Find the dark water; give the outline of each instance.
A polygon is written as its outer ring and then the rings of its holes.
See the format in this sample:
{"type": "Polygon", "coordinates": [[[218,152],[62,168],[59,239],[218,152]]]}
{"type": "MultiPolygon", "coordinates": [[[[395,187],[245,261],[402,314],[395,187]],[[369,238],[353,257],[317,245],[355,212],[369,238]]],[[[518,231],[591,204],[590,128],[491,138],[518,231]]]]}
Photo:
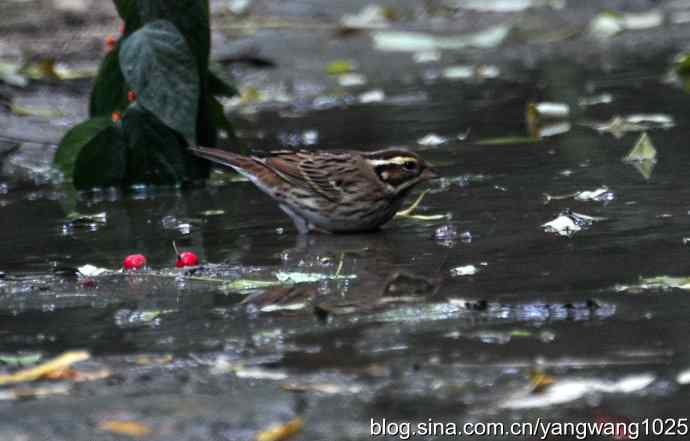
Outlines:
{"type": "Polygon", "coordinates": [[[244,440],[274,422],[302,415],[306,423],[298,440],[368,439],[371,418],[449,422],[532,421],[540,416],[551,421],[640,421],[644,418],[687,416],[688,386],[678,376],[690,368],[690,295],[683,289],[634,289],[642,277],[689,275],[687,245],[690,192],[687,182],[690,95],[661,82],[666,60],[649,60],[604,73],[556,63],[506,79],[470,83],[439,81],[381,85],[388,97],[383,104],[340,104],[330,109],[273,108],[238,123],[248,145],[265,148],[299,144],[300,133],[316,130],[320,147],[369,149],[405,144],[438,166],[445,179],[433,184],[418,213],[449,215],[441,220],[396,219],[378,234],[298,237],[288,218],[248,182],[226,182],[191,190],[146,189],[125,196],[110,192],[81,196],[74,206],[64,188],[10,181],[0,209],[0,288],[0,352],[37,351],[47,356],[82,347],[115,373],[109,380],[77,384],[66,397],[0,402],[4,440],[21,433],[57,439],[111,439],[94,427],[99,419],[115,414],[143,421],[155,428],[154,439],[244,440]],[[641,136],[639,131],[618,137],[595,131],[584,123],[639,113],[670,115],[676,126],[648,132],[658,151],[658,161],[649,180],[621,159],[641,136]],[[528,101],[561,101],[571,105],[570,130],[537,143],[482,144],[488,138],[526,135],[525,106],[528,101]],[[86,264],[117,269],[125,254],[146,253],[154,274],[101,276],[94,288],[52,270],[86,264]],[[248,293],[200,278],[275,281],[277,273],[320,274],[324,280],[252,290],[253,301],[241,304],[248,293]],[[566,209],[606,219],[568,238],[545,232],[541,226],[566,209]],[[173,239],[179,248],[196,251],[205,265],[186,279],[174,276],[173,239]],[[572,199],[545,201],[543,194],[558,195],[597,188],[605,184],[616,197],[606,202],[579,202],[572,199]],[[107,223],[71,227],[64,216],[73,208],[82,213],[107,212],[107,223]],[[555,378],[550,390],[533,392],[533,372],[543,372],[555,378]],[[612,103],[580,107],[577,99],[604,93],[612,95],[612,103]],[[415,141],[432,132],[451,139],[440,146],[422,147],[415,141]],[[133,356],[143,354],[172,354],[165,362],[139,365],[133,356]],[[261,311],[266,304],[306,303],[297,310],[261,311]],[[474,275],[454,277],[452,269],[470,264],[480,270],[474,275]],[[249,366],[275,379],[253,379],[249,366]],[[442,231],[458,233],[453,237],[438,237],[442,231]],[[332,394],[317,387],[325,384],[336,391],[332,394]],[[456,139],[470,129],[468,140],[456,139]]]}

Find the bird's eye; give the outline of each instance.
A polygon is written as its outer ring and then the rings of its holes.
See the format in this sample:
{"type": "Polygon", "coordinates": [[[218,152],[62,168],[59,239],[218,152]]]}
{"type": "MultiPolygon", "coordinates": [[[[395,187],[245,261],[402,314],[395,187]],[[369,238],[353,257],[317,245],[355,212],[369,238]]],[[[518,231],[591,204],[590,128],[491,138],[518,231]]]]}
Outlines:
{"type": "Polygon", "coordinates": [[[416,162],[412,161],[405,161],[403,164],[404,169],[411,171],[415,170],[417,166],[416,162]]]}

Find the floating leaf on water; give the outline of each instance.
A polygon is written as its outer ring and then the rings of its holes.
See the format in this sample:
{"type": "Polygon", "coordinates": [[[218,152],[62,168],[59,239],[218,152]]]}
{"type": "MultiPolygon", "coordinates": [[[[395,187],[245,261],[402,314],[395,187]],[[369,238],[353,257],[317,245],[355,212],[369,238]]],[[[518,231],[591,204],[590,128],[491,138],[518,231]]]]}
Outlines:
{"type": "Polygon", "coordinates": [[[356,65],[354,61],[341,59],[342,60],[336,60],[328,64],[326,68],[326,73],[330,75],[340,75],[346,73],[352,72],[356,69],[356,65]]]}
{"type": "Polygon", "coordinates": [[[613,199],[615,195],[608,187],[604,186],[591,191],[581,191],[577,193],[574,197],[575,200],[582,201],[609,201],[613,199]]]}
{"type": "Polygon", "coordinates": [[[107,212],[102,212],[91,214],[84,214],[76,212],[72,212],[67,215],[66,220],[72,223],[107,223],[107,212]]]}
{"type": "Polygon", "coordinates": [[[136,364],[148,366],[151,365],[166,365],[172,362],[174,358],[171,354],[146,354],[142,355],[138,355],[134,360],[136,364]]]}
{"type": "Polygon", "coordinates": [[[29,79],[24,75],[20,73],[21,65],[14,63],[4,62],[0,62],[0,81],[1,81],[11,86],[23,88],[29,85],[29,79]]]}
{"type": "Polygon", "coordinates": [[[69,367],[73,364],[90,358],[90,353],[83,351],[73,351],[71,352],[66,352],[59,356],[37,366],[21,370],[12,374],[0,375],[0,385],[32,381],[37,380],[55,371],[64,369],[69,367]]]}
{"type": "Polygon", "coordinates": [[[218,216],[223,215],[225,214],[225,210],[219,209],[221,210],[208,210],[201,212],[201,215],[205,217],[218,216]]]}
{"type": "Polygon", "coordinates": [[[267,369],[256,367],[250,367],[238,366],[233,369],[235,374],[238,378],[242,378],[261,379],[278,381],[287,379],[288,375],[284,372],[273,369],[267,369]]]}
{"type": "Polygon", "coordinates": [[[61,63],[57,63],[54,67],[54,71],[58,78],[62,80],[74,80],[79,79],[92,78],[96,76],[98,72],[98,66],[85,67],[81,67],[77,68],[61,63]]]}
{"type": "MultiPolygon", "coordinates": [[[[674,58],[673,64],[673,68],[677,75],[684,76],[684,77],[690,75],[690,53],[681,53],[674,58]]],[[[0,63],[0,78],[2,74],[2,66],[0,63]]]]}
{"type": "Polygon", "coordinates": [[[261,92],[255,87],[250,86],[241,89],[240,94],[240,101],[243,103],[251,103],[255,102],[260,101],[261,97],[261,92]]]}
{"type": "Polygon", "coordinates": [[[100,422],[98,426],[101,430],[137,438],[145,437],[151,434],[152,430],[149,426],[139,422],[131,420],[107,419],[100,422]]]}
{"type": "Polygon", "coordinates": [[[539,102],[534,104],[534,109],[540,117],[545,118],[554,118],[558,119],[567,118],[570,116],[570,107],[568,104],[555,102],[539,102]]]}
{"type": "Polygon", "coordinates": [[[594,222],[606,220],[606,218],[599,217],[595,217],[573,212],[569,210],[564,210],[557,218],[542,225],[541,226],[545,232],[555,234],[566,237],[572,237],[578,232],[590,227],[594,222]]]}
{"type": "Polygon", "coordinates": [[[593,128],[599,132],[608,132],[612,134],[618,139],[628,132],[642,131],[658,129],[668,129],[675,126],[675,121],[671,116],[663,114],[634,114],[625,117],[619,116],[615,116],[607,122],[599,123],[586,123],[585,125],[593,128]]]}
{"type": "Polygon", "coordinates": [[[565,6],[565,0],[456,0],[447,3],[457,8],[472,10],[483,12],[491,12],[504,13],[524,11],[531,8],[548,7],[555,9],[563,9],[565,6]]]}
{"type": "Polygon", "coordinates": [[[358,394],[362,392],[362,386],[352,385],[349,386],[332,383],[311,383],[305,384],[289,383],[281,385],[281,389],[293,392],[313,392],[331,395],[338,394],[358,394]]]}
{"type": "Polygon", "coordinates": [[[352,87],[364,85],[367,83],[367,79],[363,74],[351,72],[352,73],[345,73],[338,76],[338,84],[343,87],[352,87]]]}
{"type": "Polygon", "coordinates": [[[385,92],[380,89],[375,89],[363,93],[358,97],[358,101],[363,104],[380,102],[384,101],[385,97],[385,92]]]}
{"type": "Polygon", "coordinates": [[[11,366],[22,366],[34,364],[40,361],[42,354],[38,353],[26,353],[24,354],[0,354],[0,363],[11,366]]]}
{"type": "Polygon", "coordinates": [[[578,201],[587,202],[587,201],[606,202],[613,200],[615,198],[615,194],[606,186],[601,187],[590,191],[581,191],[560,195],[552,195],[545,193],[544,194],[545,205],[554,200],[559,200],[574,199],[578,201]]]}
{"type": "Polygon", "coordinates": [[[545,125],[537,128],[536,137],[543,138],[550,137],[560,135],[566,133],[570,131],[572,127],[569,121],[566,121],[558,123],[545,125]]]}
{"type": "Polygon", "coordinates": [[[256,437],[256,441],[284,441],[300,432],[304,424],[303,420],[299,417],[296,417],[284,424],[273,426],[266,430],[259,432],[256,437]]]}
{"type": "Polygon", "coordinates": [[[447,79],[453,80],[460,79],[470,79],[474,77],[475,71],[474,67],[471,65],[459,65],[457,66],[451,66],[447,67],[442,70],[442,76],[447,79]]]}
{"type": "Polygon", "coordinates": [[[232,14],[236,16],[240,16],[244,15],[248,13],[252,3],[252,0],[231,0],[227,2],[227,8],[232,14]]]}
{"type": "Polygon", "coordinates": [[[435,38],[433,35],[416,32],[396,31],[381,31],[372,33],[375,49],[383,51],[405,51],[409,52],[430,51],[438,49],[435,38]]]}
{"type": "Polygon", "coordinates": [[[483,145],[501,145],[524,144],[532,144],[541,142],[541,139],[536,137],[516,136],[508,136],[504,137],[500,137],[481,139],[476,144],[483,145]]]}
{"type": "Polygon", "coordinates": [[[428,51],[421,51],[413,53],[413,59],[415,63],[421,64],[426,63],[437,62],[441,60],[441,52],[438,50],[430,50],[428,51]]]}
{"type": "Polygon", "coordinates": [[[63,112],[57,109],[53,108],[43,108],[28,106],[22,106],[12,102],[10,105],[10,109],[15,115],[20,116],[30,117],[53,118],[65,116],[63,112]]]}
{"type": "Polygon", "coordinates": [[[652,129],[658,128],[663,129],[667,129],[671,128],[675,126],[675,121],[671,116],[664,114],[631,114],[625,118],[625,121],[633,124],[637,124],[644,125],[652,129]]]}
{"type": "Polygon", "coordinates": [[[474,265],[464,265],[466,266],[461,266],[453,268],[450,271],[451,275],[455,277],[468,276],[477,274],[479,272],[479,268],[474,265]]]}
{"type": "Polygon", "coordinates": [[[379,29],[386,28],[390,25],[389,20],[398,15],[389,8],[373,4],[364,7],[358,14],[347,14],[342,17],[340,21],[342,27],[354,29],[379,29]]]}
{"type": "Polygon", "coordinates": [[[492,27],[475,33],[456,36],[439,36],[418,32],[396,31],[379,31],[373,33],[374,46],[377,50],[388,51],[400,51],[413,52],[443,50],[458,50],[470,47],[481,48],[491,48],[499,46],[508,36],[511,26],[506,24],[492,27]]]}
{"type": "Polygon", "coordinates": [[[60,78],[55,71],[55,58],[42,58],[36,59],[25,64],[21,67],[21,72],[30,78],[36,80],[59,80],[60,78]]]}
{"type": "Polygon", "coordinates": [[[607,104],[613,102],[613,96],[608,93],[603,93],[603,94],[592,96],[587,97],[583,97],[578,100],[578,105],[582,107],[587,107],[596,105],[601,104],[607,104]]]}
{"type": "Polygon", "coordinates": [[[500,74],[500,70],[497,66],[491,65],[458,65],[456,66],[450,66],[443,69],[441,75],[445,78],[451,80],[478,79],[486,79],[497,78],[500,74]]]}
{"type": "Polygon", "coordinates": [[[515,329],[510,332],[511,337],[529,337],[533,335],[534,334],[530,331],[525,329],[515,329]]]}
{"type": "Polygon", "coordinates": [[[94,277],[102,275],[111,272],[111,270],[104,268],[100,268],[89,264],[87,264],[77,268],[79,274],[85,277],[94,277]]]}
{"type": "Polygon", "coordinates": [[[634,165],[636,168],[643,176],[647,180],[650,178],[657,160],[657,151],[646,132],[640,136],[640,137],[632,149],[623,159],[623,161],[634,165]]]}
{"type": "Polygon", "coordinates": [[[589,23],[589,33],[594,37],[601,40],[605,40],[610,38],[623,31],[624,27],[622,17],[621,15],[605,11],[595,16],[589,23]]]}
{"type": "Polygon", "coordinates": [[[686,290],[690,290],[690,277],[660,276],[656,276],[654,277],[649,277],[641,278],[639,283],[636,287],[644,290],[657,289],[671,289],[673,288],[686,290]]]}
{"type": "Polygon", "coordinates": [[[437,146],[446,143],[448,139],[433,133],[430,133],[417,140],[418,145],[429,146],[437,146]]]}
{"type": "Polygon", "coordinates": [[[556,381],[555,378],[547,374],[540,370],[537,370],[530,373],[530,381],[533,393],[539,393],[543,391],[547,387],[557,382],[556,381]]]}
{"type": "Polygon", "coordinates": [[[591,378],[561,379],[539,393],[534,394],[532,388],[508,398],[500,407],[512,409],[527,409],[553,406],[574,401],[594,393],[629,394],[643,390],[657,378],[653,375],[647,374],[625,376],[617,381],[609,381],[591,378]]]}
{"type": "Polygon", "coordinates": [[[622,15],[622,24],[625,30],[638,30],[654,28],[662,25],[664,20],[664,16],[661,10],[652,10],[638,13],[626,13],[622,15]]]}
{"type": "Polygon", "coordinates": [[[222,284],[220,288],[223,291],[245,291],[261,289],[267,288],[279,285],[281,285],[281,281],[260,280],[242,279],[238,279],[233,281],[222,284]]]}
{"type": "Polygon", "coordinates": [[[678,384],[690,384],[690,370],[686,370],[681,372],[677,375],[676,380],[678,384]]]}
{"type": "Polygon", "coordinates": [[[275,273],[276,278],[282,283],[311,283],[326,280],[344,280],[357,278],[356,275],[329,274],[296,272],[286,272],[280,271],[275,273]]]}
{"type": "Polygon", "coordinates": [[[111,371],[105,368],[87,371],[78,370],[71,367],[53,371],[45,375],[43,378],[47,380],[66,381],[81,382],[102,380],[103,379],[108,378],[112,375],[111,371]]]}
{"type": "Polygon", "coordinates": [[[295,311],[304,309],[308,305],[305,303],[293,303],[289,304],[274,304],[263,306],[258,310],[265,313],[269,312],[284,311],[295,311]]]}

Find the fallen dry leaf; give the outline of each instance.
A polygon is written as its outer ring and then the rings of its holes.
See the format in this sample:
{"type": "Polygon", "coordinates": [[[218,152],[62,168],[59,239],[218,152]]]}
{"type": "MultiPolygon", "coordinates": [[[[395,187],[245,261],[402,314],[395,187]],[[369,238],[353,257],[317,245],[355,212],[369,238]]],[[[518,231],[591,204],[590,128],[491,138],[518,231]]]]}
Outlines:
{"type": "Polygon", "coordinates": [[[92,381],[103,379],[111,376],[111,372],[105,368],[93,371],[82,371],[69,367],[52,371],[43,376],[42,378],[52,380],[68,380],[77,382],[92,381]]]}
{"type": "Polygon", "coordinates": [[[90,354],[85,351],[74,351],[64,353],[58,357],[34,367],[21,370],[12,374],[0,375],[0,385],[32,381],[45,377],[52,373],[66,369],[74,363],[86,360],[90,358],[90,354]]]}
{"type": "Polygon", "coordinates": [[[128,420],[116,420],[104,420],[100,422],[98,427],[102,430],[133,437],[143,437],[148,435],[152,432],[151,428],[144,424],[136,421],[128,420]]]}
{"type": "Polygon", "coordinates": [[[554,377],[548,375],[542,371],[536,371],[530,372],[530,379],[532,387],[532,392],[537,393],[543,392],[545,388],[555,383],[556,381],[554,377]]]}
{"type": "Polygon", "coordinates": [[[283,441],[296,434],[302,429],[304,423],[301,417],[296,417],[284,424],[274,426],[257,434],[256,441],[283,441]]]}

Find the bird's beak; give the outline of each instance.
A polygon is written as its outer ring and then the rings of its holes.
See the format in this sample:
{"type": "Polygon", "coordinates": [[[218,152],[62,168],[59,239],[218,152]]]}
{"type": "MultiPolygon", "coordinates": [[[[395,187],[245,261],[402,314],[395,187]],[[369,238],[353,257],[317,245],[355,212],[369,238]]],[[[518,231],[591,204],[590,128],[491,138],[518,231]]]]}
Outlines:
{"type": "Polygon", "coordinates": [[[421,178],[425,180],[429,180],[434,179],[440,177],[439,173],[433,168],[432,167],[428,167],[421,173],[421,178]]]}

